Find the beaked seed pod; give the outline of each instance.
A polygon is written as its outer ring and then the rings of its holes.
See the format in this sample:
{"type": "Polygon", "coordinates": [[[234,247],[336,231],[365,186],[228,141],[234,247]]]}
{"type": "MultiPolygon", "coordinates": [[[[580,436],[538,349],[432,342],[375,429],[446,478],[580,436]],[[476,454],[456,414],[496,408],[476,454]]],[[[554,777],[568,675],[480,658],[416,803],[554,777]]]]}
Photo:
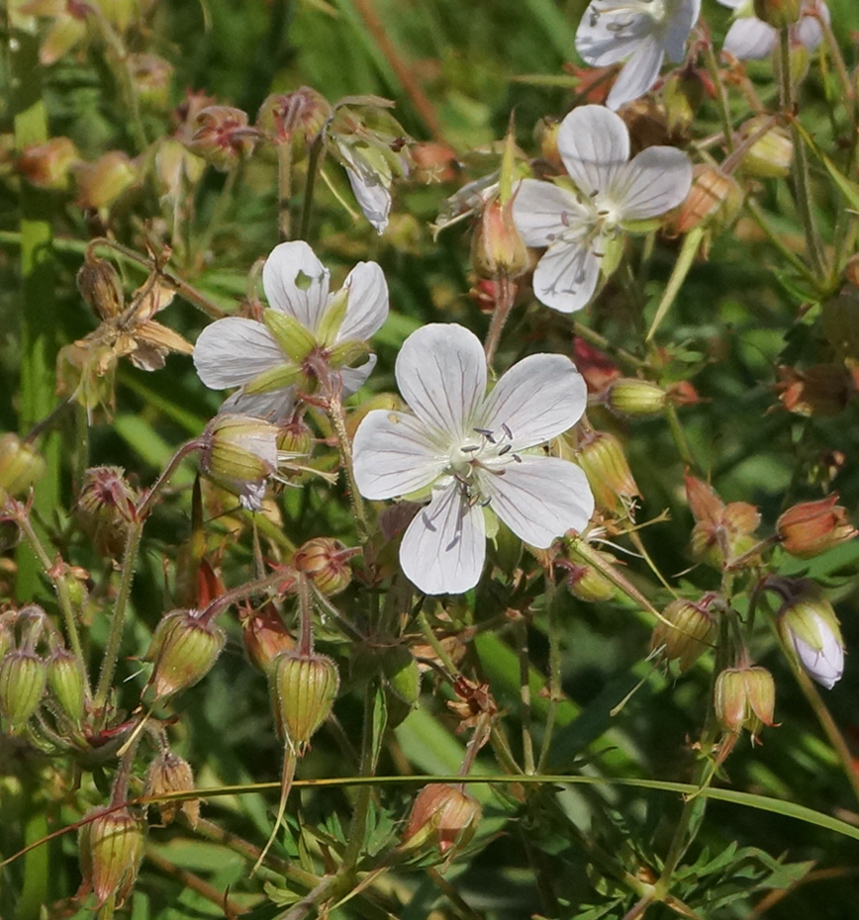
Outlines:
{"type": "Polygon", "coordinates": [[[717,676],[714,692],[714,706],[717,719],[726,731],[737,734],[744,728],[748,729],[754,742],[763,726],[773,726],[775,687],[773,676],[763,667],[745,665],[738,667],[725,669],[717,676]]]}
{"type": "Polygon", "coordinates": [[[332,538],[320,537],[309,540],[296,550],[293,561],[296,570],[307,576],[324,596],[332,596],[343,591],[351,583],[352,574],[349,560],[360,550],[345,547],[341,542],[332,538]]]}
{"type": "Polygon", "coordinates": [[[38,655],[24,649],[17,649],[7,653],[0,664],[0,714],[9,724],[13,732],[21,728],[36,711],[41,701],[47,681],[47,665],[38,655]]]}
{"type": "Polygon", "coordinates": [[[300,755],[305,751],[313,735],[330,713],[339,688],[339,675],[334,661],[324,655],[286,652],[277,657],[270,676],[273,708],[278,731],[288,745],[300,755]]]}
{"type": "Polygon", "coordinates": [[[209,672],[223,649],[226,639],[224,631],[211,619],[204,619],[197,610],[176,610],[165,615],[157,626],[146,658],[156,663],[149,682],[157,699],[162,699],[195,684],[209,672]]]}
{"type": "Polygon", "coordinates": [[[717,626],[713,617],[703,604],[698,604],[682,599],[676,599],[668,604],[662,612],[663,619],[658,621],[654,629],[651,642],[651,651],[664,650],[665,658],[678,660],[680,670],[685,672],[709,648],[713,646],[716,638],[717,626]]]}
{"type": "Polygon", "coordinates": [[[124,477],[124,471],[118,467],[104,466],[88,469],[85,473],[76,504],[77,519],[82,530],[92,542],[95,549],[103,558],[121,558],[124,551],[129,530],[136,520],[136,506],[139,496],[124,477]]]}
{"type": "MultiPolygon", "coordinates": [[[[183,758],[164,747],[149,765],[144,783],[144,797],[158,796],[170,793],[187,792],[195,789],[193,772],[189,763],[183,758]]],[[[181,810],[192,827],[196,827],[200,813],[200,799],[186,799],[184,800],[169,800],[157,803],[163,825],[171,824],[181,810]]]]}
{"type": "Polygon", "coordinates": [[[99,908],[114,894],[119,905],[127,898],[133,888],[143,854],[146,828],[145,822],[131,813],[126,807],[115,811],[105,811],[83,826],[79,840],[79,852],[84,885],[92,886],[99,908]]]}
{"type": "Polygon", "coordinates": [[[48,660],[47,671],[48,685],[57,704],[75,725],[79,727],[84,716],[86,704],[85,675],[81,662],[72,652],[64,648],[57,648],[48,660]]]}

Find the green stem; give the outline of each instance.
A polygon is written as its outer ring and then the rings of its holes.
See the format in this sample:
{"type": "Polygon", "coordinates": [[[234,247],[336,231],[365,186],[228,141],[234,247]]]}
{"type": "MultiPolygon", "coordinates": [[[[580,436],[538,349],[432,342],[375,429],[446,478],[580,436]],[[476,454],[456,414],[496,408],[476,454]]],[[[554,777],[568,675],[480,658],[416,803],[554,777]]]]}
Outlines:
{"type": "Polygon", "coordinates": [[[791,264],[791,266],[809,282],[816,285],[817,281],[816,277],[808,268],[785,244],[777,233],[772,229],[757,202],[748,199],[746,206],[749,212],[757,224],[767,237],[770,243],[777,248],[782,257],[791,264]]]}
{"type": "Polygon", "coordinates": [[[646,337],[645,341],[650,342],[654,336],[659,326],[675,300],[693,264],[705,232],[704,226],[700,225],[691,230],[686,236],[657,310],[646,337]]]}
{"type": "Polygon", "coordinates": [[[308,157],[307,173],[298,239],[307,240],[309,232],[313,203],[315,185],[324,150],[321,134],[311,146],[308,157]]]}
{"type": "Polygon", "coordinates": [[[676,408],[673,404],[669,402],[664,409],[666,419],[676,446],[683,462],[687,466],[695,470],[699,469],[679,419],[676,408]]]}
{"type": "Polygon", "coordinates": [[[291,233],[291,207],[292,185],[292,172],[293,158],[291,142],[277,144],[278,180],[278,222],[281,241],[289,241],[291,233]]]}
{"type": "Polygon", "coordinates": [[[337,441],[341,461],[347,480],[350,503],[355,516],[359,541],[363,544],[367,542],[369,533],[363,499],[358,489],[354,473],[354,469],[350,439],[346,430],[342,403],[339,396],[335,395],[329,399],[328,414],[337,441]]]}
{"type": "Polygon", "coordinates": [[[496,300],[485,345],[486,363],[491,368],[500,338],[501,334],[509,316],[515,297],[515,286],[508,276],[503,275],[495,278],[495,282],[498,286],[499,296],[496,300]]]}
{"type": "Polygon", "coordinates": [[[545,594],[548,613],[549,667],[548,681],[549,701],[540,753],[537,765],[537,773],[544,772],[550,752],[559,703],[563,699],[562,684],[562,668],[559,615],[556,606],[556,587],[548,571],[545,575],[545,594]]]}
{"type": "Polygon", "coordinates": [[[704,56],[705,62],[717,91],[717,98],[720,118],[726,145],[729,152],[733,150],[734,146],[733,132],[726,90],[719,73],[718,63],[716,59],[712,44],[708,39],[704,44],[704,56]]]}
{"type": "MultiPolygon", "coordinates": [[[[373,786],[369,784],[359,789],[350,825],[347,843],[343,856],[343,863],[337,876],[349,878],[353,876],[365,842],[366,828],[373,790],[373,786]]],[[[371,776],[374,771],[375,757],[373,735],[373,720],[376,695],[372,686],[366,692],[364,703],[364,717],[360,772],[361,776],[371,776]]]]}
{"type": "Polygon", "coordinates": [[[532,710],[529,680],[530,674],[530,663],[527,633],[527,626],[523,620],[516,624],[515,632],[518,648],[519,668],[520,698],[522,729],[523,763],[525,772],[531,774],[535,773],[535,763],[533,739],[531,734],[532,710]]]}

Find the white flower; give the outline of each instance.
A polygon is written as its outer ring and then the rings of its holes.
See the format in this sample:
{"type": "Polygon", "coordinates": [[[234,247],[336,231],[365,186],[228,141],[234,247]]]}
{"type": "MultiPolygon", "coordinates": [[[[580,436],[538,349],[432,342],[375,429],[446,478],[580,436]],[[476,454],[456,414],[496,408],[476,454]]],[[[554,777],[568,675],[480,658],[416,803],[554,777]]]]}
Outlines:
{"type": "Polygon", "coordinates": [[[665,56],[672,62],[683,61],[686,41],[700,13],[701,0],[592,0],[584,14],[576,34],[576,48],[584,61],[593,66],[607,66],[626,59],[626,64],[615,82],[606,103],[613,110],[645,94],[655,83],[665,56]]]}
{"type": "Polygon", "coordinates": [[[544,304],[567,314],[585,307],[595,291],[606,246],[618,236],[623,222],[643,220],[659,216],[682,202],[691,188],[692,166],[686,154],[676,148],[660,146],[648,147],[629,162],[630,144],[628,129],[620,117],[602,106],[587,105],[575,109],[562,121],[557,138],[558,151],[576,187],[577,193],[557,184],[527,179],[520,182],[513,206],[515,224],[528,247],[549,247],[537,265],[533,281],[535,296],[544,304]]]}
{"type": "Polygon", "coordinates": [[[841,679],[844,666],[844,652],[843,641],[826,619],[816,612],[806,611],[806,621],[802,624],[802,632],[814,641],[808,641],[800,636],[799,630],[792,627],[788,620],[787,630],[803,668],[810,677],[827,689],[831,689],[841,679]]]}
{"type": "MultiPolygon", "coordinates": [[[[765,58],[770,55],[776,46],[778,39],[778,33],[776,29],[756,17],[753,12],[753,0],[718,0],[721,4],[736,10],[736,18],[726,35],[723,50],[740,60],[752,60],[765,58]]],[[[790,28],[791,42],[803,45],[810,51],[815,50],[823,39],[823,31],[820,20],[830,21],[830,14],[826,3],[821,0],[804,0],[800,20],[790,28]]]]}
{"type": "Polygon", "coordinates": [[[304,241],[279,244],[266,260],[263,271],[263,287],[270,307],[264,323],[240,317],[226,317],[211,324],[199,335],[194,352],[194,362],[202,382],[213,389],[240,388],[222,407],[222,411],[253,415],[278,420],[292,412],[296,383],[305,377],[304,365],[308,350],[320,362],[333,366],[345,393],[355,392],[368,377],[377,359],[372,355],[358,368],[340,367],[336,358],[351,358],[348,343],[365,341],[383,325],[388,313],[388,289],[381,269],[375,262],[361,262],[350,272],[340,292],[329,293],[329,273],[304,241]]]}
{"type": "Polygon", "coordinates": [[[573,463],[531,450],[570,428],[580,417],[586,405],[586,384],[570,360],[563,356],[542,354],[527,357],[506,372],[488,396],[485,356],[478,338],[460,325],[431,324],[416,331],[405,341],[394,368],[399,388],[414,414],[378,410],[370,412],[358,428],[354,443],[355,478],[361,494],[370,500],[430,494],[430,501],[411,521],[399,550],[403,573],[426,594],[461,593],[477,584],[485,561],[485,507],[491,510],[524,542],[544,549],[569,529],[584,530],[595,506],[584,472],[573,463]]]}

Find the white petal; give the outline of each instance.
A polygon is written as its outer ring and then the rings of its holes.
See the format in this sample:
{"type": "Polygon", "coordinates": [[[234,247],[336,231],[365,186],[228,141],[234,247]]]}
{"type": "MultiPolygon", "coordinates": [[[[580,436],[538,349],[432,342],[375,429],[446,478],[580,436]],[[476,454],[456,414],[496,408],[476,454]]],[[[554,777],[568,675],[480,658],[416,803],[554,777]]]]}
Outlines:
{"type": "Polygon", "coordinates": [[[293,387],[284,387],[270,392],[259,394],[245,394],[240,390],[228,398],[220,407],[219,413],[248,415],[276,423],[286,419],[292,414],[295,402],[295,391],[293,387]]]}
{"type": "Polygon", "coordinates": [[[395,373],[401,393],[415,414],[428,426],[443,436],[445,443],[461,440],[473,428],[473,417],[485,394],[486,386],[486,365],[483,347],[475,335],[458,324],[429,324],[418,329],[406,339],[396,360],[395,373]]]}
{"type": "Polygon", "coordinates": [[[755,17],[745,17],[735,21],[731,26],[724,41],[723,50],[740,60],[752,60],[766,58],[773,50],[776,43],[777,33],[775,29],[755,17]]]}
{"type": "Polygon", "coordinates": [[[558,150],[567,170],[584,196],[592,196],[609,186],[617,170],[628,161],[630,150],[629,131],[620,117],[603,106],[587,105],[575,109],[564,118],[557,135],[558,150]]]}
{"type": "Polygon", "coordinates": [[[364,497],[373,500],[391,498],[411,494],[432,484],[441,474],[448,462],[448,455],[431,436],[420,420],[402,413],[382,410],[372,410],[362,421],[356,433],[353,446],[355,479],[359,490],[364,497]]]}
{"type": "Polygon", "coordinates": [[[429,505],[419,510],[406,531],[400,549],[400,561],[403,572],[415,586],[427,594],[462,593],[477,585],[485,560],[485,532],[483,512],[479,505],[469,506],[458,483],[454,479],[450,485],[436,493],[429,505]]]}
{"type": "Polygon", "coordinates": [[[662,40],[662,45],[668,59],[673,62],[678,63],[684,60],[686,45],[689,35],[700,14],[701,0],[683,0],[680,9],[670,20],[668,24],[668,29],[662,40]]]}
{"type": "Polygon", "coordinates": [[[587,388],[583,378],[571,361],[563,355],[538,354],[527,357],[517,363],[504,374],[488,398],[478,426],[493,431],[503,430],[503,424],[512,432],[513,451],[523,450],[549,440],[566,431],[578,421],[585,409],[587,401],[587,388]]]}
{"type": "Polygon", "coordinates": [[[345,168],[354,195],[364,215],[378,233],[382,234],[386,228],[392,201],[389,190],[374,176],[366,178],[349,167],[345,168]]]}
{"type": "Polygon", "coordinates": [[[599,261],[585,241],[571,243],[559,242],[550,247],[540,260],[534,273],[533,282],[534,294],[540,302],[563,313],[570,313],[586,307],[596,289],[599,273],[599,261]]]}
{"type": "Polygon", "coordinates": [[[243,385],[265,371],[289,362],[287,358],[265,326],[253,320],[237,317],[227,317],[216,321],[205,328],[198,337],[194,350],[193,358],[198,374],[205,385],[214,389],[221,389],[243,385]]]}
{"type": "Polygon", "coordinates": [[[605,9],[610,5],[601,0],[589,5],[581,20],[576,34],[575,43],[576,49],[586,63],[596,66],[607,66],[629,57],[643,40],[655,30],[654,18],[646,12],[632,13],[627,9],[622,8],[617,10],[605,9]]]}
{"type": "Polygon", "coordinates": [[[520,463],[512,463],[505,468],[502,475],[480,471],[481,492],[490,498],[490,506],[515,534],[528,544],[540,548],[548,548],[554,539],[573,529],[581,533],[587,525],[594,510],[594,500],[584,472],[575,464],[558,458],[544,457],[523,457],[520,463]]]}
{"type": "Polygon", "coordinates": [[[653,36],[642,41],[627,61],[615,82],[605,104],[609,109],[616,110],[626,103],[636,100],[648,92],[656,81],[664,58],[664,50],[660,42],[653,36]]]}
{"type": "Polygon", "coordinates": [[[538,247],[548,246],[558,237],[577,223],[582,223],[586,216],[586,211],[570,192],[549,182],[525,179],[518,184],[513,202],[513,218],[517,229],[527,246],[538,247]]]}
{"type": "MultiPolygon", "coordinates": [[[[792,39],[801,44],[810,51],[815,50],[823,40],[823,29],[819,19],[814,15],[803,15],[793,29],[792,39]]],[[[829,12],[826,6],[821,6],[821,13],[828,23],[829,20],[829,12]]]]}
{"type": "Polygon", "coordinates": [[[817,621],[818,632],[821,640],[821,649],[815,649],[791,631],[794,645],[803,667],[812,678],[827,689],[831,689],[842,677],[844,662],[844,651],[841,643],[824,621],[817,614],[813,614],[817,621]]]}
{"type": "Polygon", "coordinates": [[[368,378],[376,365],[377,361],[377,356],[373,354],[369,354],[365,363],[355,368],[345,367],[336,372],[340,376],[343,394],[345,396],[350,395],[358,391],[368,378]]]}
{"type": "Polygon", "coordinates": [[[382,326],[388,315],[388,289],[384,274],[380,266],[374,262],[362,262],[357,264],[349,274],[343,286],[350,291],[345,319],[337,335],[337,342],[351,340],[367,340],[382,326]]]}
{"type": "Polygon", "coordinates": [[[279,244],[268,257],[263,268],[263,287],[268,301],[271,307],[296,319],[311,332],[315,332],[328,301],[329,285],[329,272],[318,259],[308,244],[301,240],[279,244]]]}
{"type": "Polygon", "coordinates": [[[646,149],[636,156],[616,177],[612,187],[607,194],[614,201],[623,220],[641,220],[661,215],[685,200],[691,187],[692,177],[692,164],[685,153],[673,147],[654,146],[646,149]]]}

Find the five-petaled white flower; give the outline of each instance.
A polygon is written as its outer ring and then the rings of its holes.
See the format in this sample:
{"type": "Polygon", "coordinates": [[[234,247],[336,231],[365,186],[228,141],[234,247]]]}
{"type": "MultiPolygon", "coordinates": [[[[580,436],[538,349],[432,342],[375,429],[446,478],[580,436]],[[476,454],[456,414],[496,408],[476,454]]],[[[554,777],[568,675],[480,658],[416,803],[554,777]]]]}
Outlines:
{"type": "Polygon", "coordinates": [[[613,110],[645,94],[655,83],[665,56],[672,62],[681,62],[685,55],[686,40],[700,13],[701,0],[592,0],[585,12],[576,34],[576,49],[587,64],[595,66],[607,66],[626,59],[626,64],[614,84],[606,103],[613,110]]]}
{"type": "Polygon", "coordinates": [[[354,440],[355,479],[362,495],[371,500],[407,496],[416,500],[430,496],[429,504],[420,509],[407,528],[399,551],[403,573],[425,594],[462,593],[477,584],[485,561],[485,509],[491,510],[524,542],[544,549],[569,529],[584,530],[595,504],[583,470],[571,462],[545,455],[539,446],[567,430],[578,421],[586,405],[586,385],[571,361],[564,356],[543,354],[528,356],[506,372],[488,395],[485,355],[476,335],[456,324],[430,324],[409,335],[398,356],[395,369],[398,385],[413,414],[374,410],[362,421],[354,440]]]}
{"type": "MultiPolygon", "coordinates": [[[[723,50],[740,60],[755,60],[764,58],[770,55],[776,46],[778,38],[778,30],[754,16],[753,0],[718,0],[722,5],[736,9],[735,19],[725,38],[723,50]]],[[[823,39],[823,30],[820,19],[830,22],[830,14],[826,3],[821,0],[803,0],[801,16],[798,22],[790,28],[791,43],[804,45],[810,51],[815,50],[823,39]]]]}
{"type": "Polygon", "coordinates": [[[651,146],[629,161],[630,141],[627,127],[620,117],[602,106],[587,105],[574,110],[564,118],[557,135],[558,150],[576,190],[543,181],[527,179],[520,182],[513,205],[514,223],[528,246],[548,248],[536,267],[533,283],[535,296],[545,305],[569,314],[586,306],[596,289],[602,260],[608,245],[617,238],[624,222],[644,220],[659,216],[682,202],[691,188],[692,168],[688,155],[673,147],[651,146]]]}
{"type": "Polygon", "coordinates": [[[241,388],[223,404],[222,410],[280,420],[292,411],[296,385],[312,378],[314,369],[328,368],[345,394],[355,392],[367,378],[376,362],[373,354],[358,368],[347,367],[362,350],[356,344],[365,341],[383,325],[388,313],[388,290],[382,270],[375,262],[360,262],[349,274],[341,291],[329,293],[329,273],[306,243],[299,241],[279,244],[268,257],[263,268],[263,286],[270,308],[264,312],[264,322],[238,317],[219,318],[200,334],[194,350],[195,367],[204,384],[214,389],[241,388]]]}

